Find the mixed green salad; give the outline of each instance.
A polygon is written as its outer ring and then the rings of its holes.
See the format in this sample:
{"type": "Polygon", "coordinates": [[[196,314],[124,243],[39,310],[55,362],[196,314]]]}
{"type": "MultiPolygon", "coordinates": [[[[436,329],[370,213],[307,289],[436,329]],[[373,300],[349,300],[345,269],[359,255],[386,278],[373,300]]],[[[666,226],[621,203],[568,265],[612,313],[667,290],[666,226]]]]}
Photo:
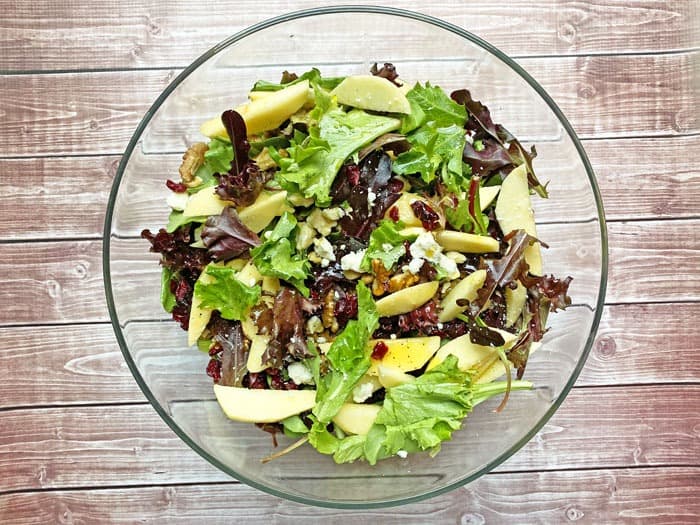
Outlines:
{"type": "Polygon", "coordinates": [[[477,403],[501,394],[500,412],[511,392],[533,387],[522,379],[529,357],[545,333],[547,313],[569,306],[568,287],[571,279],[544,275],[530,195],[548,196],[533,170],[534,147],[528,150],[464,89],[447,94],[437,85],[401,82],[393,65],[374,66],[370,75],[324,78],[316,68],[299,76],[285,72],[280,83],[258,81],[249,93],[249,101],[204,123],[200,129],[209,141],[192,144],[184,155],[177,181],[168,180],[170,215],[166,228],[141,234],[162,257],[162,305],[188,333],[189,343],[211,356],[206,371],[213,380],[216,397],[229,419],[253,423],[274,435],[280,431],[298,441],[266,461],[307,443],[341,463],[364,460],[372,464],[381,459],[423,451],[437,453],[477,403]]]}

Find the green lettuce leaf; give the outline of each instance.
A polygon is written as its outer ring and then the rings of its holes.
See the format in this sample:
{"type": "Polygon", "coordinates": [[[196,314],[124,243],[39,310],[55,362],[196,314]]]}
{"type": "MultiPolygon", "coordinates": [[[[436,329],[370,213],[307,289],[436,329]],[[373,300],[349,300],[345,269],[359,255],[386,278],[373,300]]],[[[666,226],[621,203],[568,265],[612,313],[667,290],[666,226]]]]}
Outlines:
{"type": "Polygon", "coordinates": [[[302,74],[295,80],[285,83],[275,83],[263,80],[256,81],[251,91],[278,91],[282,89],[298,83],[307,80],[311,83],[316,84],[329,91],[335,88],[346,77],[322,77],[319,70],[316,68],[312,68],[312,69],[302,74]]]}
{"type": "Polygon", "coordinates": [[[286,212],[281,216],[273,230],[263,243],[249,252],[259,272],[263,275],[277,277],[288,282],[297,288],[303,295],[308,296],[309,291],[303,281],[309,276],[310,266],[308,260],[303,255],[298,253],[293,243],[294,239],[293,233],[297,226],[297,221],[293,214],[286,212]]]}
{"type": "Polygon", "coordinates": [[[460,192],[467,183],[463,174],[463,168],[462,155],[465,143],[465,132],[462,127],[454,124],[439,128],[434,122],[428,122],[408,135],[407,139],[411,145],[411,149],[399,155],[393,165],[393,172],[408,175],[418,173],[426,183],[433,181],[439,172],[443,181],[449,190],[453,192],[460,192]]]}
{"type": "Polygon", "coordinates": [[[204,155],[204,162],[198,169],[195,175],[202,181],[198,186],[187,189],[189,193],[195,193],[209,187],[217,185],[218,181],[214,176],[215,173],[227,173],[231,166],[231,162],[233,158],[233,148],[230,142],[222,139],[214,138],[209,142],[207,150],[204,155]]]}
{"type": "Polygon", "coordinates": [[[436,127],[444,127],[454,125],[463,129],[467,119],[467,112],[465,106],[454,102],[440,87],[432,86],[427,82],[424,87],[418,82],[407,94],[406,96],[410,103],[415,103],[424,113],[424,122],[433,122],[436,127]]]}
{"type": "Polygon", "coordinates": [[[283,427],[283,431],[285,435],[292,438],[296,438],[306,434],[310,431],[299,415],[293,415],[281,421],[283,427]]]}
{"type": "Polygon", "coordinates": [[[406,252],[404,244],[406,238],[398,232],[405,226],[402,222],[394,222],[390,220],[382,220],[377,227],[371,232],[367,250],[361,264],[361,269],[366,271],[370,270],[372,259],[380,259],[386,269],[390,270],[406,252]]]}
{"type": "Polygon", "coordinates": [[[243,320],[251,306],[256,304],[260,298],[261,290],[260,286],[249,286],[240,281],[236,277],[237,272],[231,268],[209,264],[205,269],[206,274],[216,279],[214,283],[206,284],[200,280],[195,283],[194,294],[200,299],[202,307],[218,310],[222,318],[230,320],[243,320]]]}
{"type": "Polygon", "coordinates": [[[208,218],[208,216],[185,217],[183,211],[172,210],[169,216],[168,221],[166,225],[166,231],[169,233],[173,233],[182,226],[192,223],[204,223],[208,218]]]}
{"type": "Polygon", "coordinates": [[[318,206],[326,206],[330,204],[329,192],[334,179],[345,160],[358,150],[378,137],[388,132],[395,130],[401,125],[401,121],[395,118],[370,114],[357,108],[347,112],[343,111],[324,90],[314,86],[316,95],[316,106],[310,115],[318,124],[309,128],[309,136],[299,143],[295,141],[287,150],[289,157],[280,159],[280,170],[277,174],[277,179],[282,187],[291,192],[314,198],[318,206]]]}
{"type": "Polygon", "coordinates": [[[173,276],[173,272],[170,268],[163,266],[161,276],[161,303],[166,312],[172,312],[173,309],[176,303],[176,296],[171,292],[170,283],[173,276]]]}
{"type": "Polygon", "coordinates": [[[336,337],[326,355],[331,370],[324,376],[320,378],[317,388],[316,404],[312,411],[317,420],[313,428],[319,433],[338,412],[356,384],[370,367],[370,352],[366,347],[372,333],[377,329],[379,317],[370,290],[361,282],[356,285],[358,300],[358,319],[349,321],[344,330],[336,337]]]}

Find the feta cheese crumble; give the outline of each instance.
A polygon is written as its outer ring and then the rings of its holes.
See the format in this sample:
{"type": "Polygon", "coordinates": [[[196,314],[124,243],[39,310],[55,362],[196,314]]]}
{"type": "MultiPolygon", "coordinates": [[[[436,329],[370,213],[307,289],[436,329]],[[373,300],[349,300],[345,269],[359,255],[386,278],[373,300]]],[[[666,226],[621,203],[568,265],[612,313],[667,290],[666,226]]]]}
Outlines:
{"type": "Polygon", "coordinates": [[[365,383],[361,383],[356,386],[353,391],[353,401],[356,403],[362,403],[371,397],[373,392],[373,386],[371,382],[367,382],[365,383]]]}
{"type": "Polygon", "coordinates": [[[398,450],[396,454],[399,457],[403,459],[404,459],[408,456],[408,452],[405,450],[398,450]]]}
{"type": "Polygon", "coordinates": [[[411,245],[409,250],[412,257],[413,257],[408,266],[411,273],[418,274],[422,266],[424,261],[432,263],[440,269],[442,269],[449,279],[455,279],[459,277],[459,271],[454,260],[447,256],[442,251],[442,246],[436,242],[434,236],[429,232],[425,232],[418,235],[416,239],[411,245]]]}
{"type": "Polygon", "coordinates": [[[288,367],[288,373],[290,378],[294,383],[298,385],[305,384],[313,384],[314,382],[313,376],[311,372],[303,363],[299,362],[292,362],[288,367]]]}
{"type": "Polygon", "coordinates": [[[314,251],[321,260],[323,266],[327,266],[329,261],[335,261],[336,257],[332,246],[329,241],[325,238],[317,238],[313,240],[314,247],[314,251]],[[325,264],[322,262],[325,261],[325,264]]]}
{"type": "Polygon", "coordinates": [[[367,250],[363,249],[358,251],[349,253],[342,257],[340,261],[341,269],[345,271],[353,271],[357,273],[362,273],[360,266],[367,250]]]}
{"type": "Polygon", "coordinates": [[[187,193],[176,193],[174,192],[167,196],[167,204],[173,209],[179,211],[183,211],[187,204],[189,198],[187,193]]]}

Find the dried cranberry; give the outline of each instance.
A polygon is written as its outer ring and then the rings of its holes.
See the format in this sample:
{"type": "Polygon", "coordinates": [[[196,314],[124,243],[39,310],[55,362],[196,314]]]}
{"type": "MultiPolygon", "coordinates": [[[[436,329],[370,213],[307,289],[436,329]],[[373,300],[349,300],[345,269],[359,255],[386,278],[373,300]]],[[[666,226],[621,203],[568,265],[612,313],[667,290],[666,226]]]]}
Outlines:
{"type": "Polygon", "coordinates": [[[244,378],[243,382],[243,386],[252,389],[267,389],[266,374],[263,372],[259,373],[250,373],[244,378]]]}
{"type": "Polygon", "coordinates": [[[342,328],[347,324],[348,320],[355,318],[357,316],[358,310],[357,296],[353,293],[348,293],[340,292],[340,296],[335,303],[334,313],[340,328],[342,328]]]}
{"type": "Polygon", "coordinates": [[[176,289],[174,293],[177,301],[182,303],[186,297],[191,296],[193,288],[185,279],[181,279],[178,283],[176,289]]]}
{"type": "Polygon", "coordinates": [[[206,371],[207,375],[213,378],[214,382],[218,383],[221,378],[221,361],[215,359],[211,359],[208,364],[206,371]]]}
{"type": "Polygon", "coordinates": [[[169,179],[166,182],[166,186],[172,191],[176,193],[183,193],[187,191],[187,187],[185,184],[181,183],[177,183],[169,179]]]}
{"type": "Polygon", "coordinates": [[[416,200],[410,204],[413,211],[416,216],[421,222],[424,229],[428,231],[432,231],[438,228],[440,224],[440,216],[429,206],[425,202],[420,200],[416,200]]]}
{"type": "Polygon", "coordinates": [[[394,206],[392,206],[389,211],[389,216],[394,222],[398,222],[399,220],[399,212],[398,207],[394,206]]]}
{"type": "Polygon", "coordinates": [[[219,343],[217,342],[213,344],[209,350],[208,354],[213,357],[223,351],[223,346],[219,343]]]}
{"type": "Polygon", "coordinates": [[[178,322],[183,330],[188,330],[189,324],[189,320],[191,304],[187,303],[179,303],[174,306],[172,313],[172,319],[178,322]]]}
{"type": "Polygon", "coordinates": [[[355,164],[345,166],[345,170],[346,176],[352,186],[356,186],[360,180],[360,171],[359,166],[355,164]]]}
{"type": "Polygon", "coordinates": [[[396,178],[392,178],[388,183],[387,186],[388,190],[393,193],[400,193],[403,189],[404,184],[400,179],[396,178]]]}
{"type": "Polygon", "coordinates": [[[389,349],[387,345],[382,341],[378,341],[375,345],[371,354],[371,358],[376,360],[380,360],[384,358],[387,353],[389,349]]]}

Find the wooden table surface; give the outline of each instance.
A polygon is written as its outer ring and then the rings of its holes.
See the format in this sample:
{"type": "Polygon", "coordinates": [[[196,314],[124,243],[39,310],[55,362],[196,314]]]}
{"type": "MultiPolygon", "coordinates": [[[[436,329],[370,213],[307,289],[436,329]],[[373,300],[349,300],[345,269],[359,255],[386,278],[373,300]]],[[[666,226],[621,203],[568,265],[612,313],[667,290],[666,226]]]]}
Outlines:
{"type": "MultiPolygon", "coordinates": [[[[341,512],[293,504],[242,485],[212,467],[180,441],[150,407],[128,371],[108,321],[101,274],[102,224],[108,194],[120,155],[144,112],[179,70],[212,45],[244,27],[281,12],[316,6],[314,2],[281,0],[224,2],[101,0],[86,2],[1,0],[0,9],[0,523],[284,523],[304,518],[306,523],[504,523],[700,522],[700,118],[700,2],[696,0],[574,0],[430,1],[418,9],[472,30],[513,56],[550,92],[580,134],[598,177],[609,223],[610,267],[607,301],[597,339],[580,379],[555,416],[527,446],[491,474],[466,487],[418,504],[384,510],[341,512]]],[[[391,1],[394,7],[416,8],[417,2],[391,1]]]]}

